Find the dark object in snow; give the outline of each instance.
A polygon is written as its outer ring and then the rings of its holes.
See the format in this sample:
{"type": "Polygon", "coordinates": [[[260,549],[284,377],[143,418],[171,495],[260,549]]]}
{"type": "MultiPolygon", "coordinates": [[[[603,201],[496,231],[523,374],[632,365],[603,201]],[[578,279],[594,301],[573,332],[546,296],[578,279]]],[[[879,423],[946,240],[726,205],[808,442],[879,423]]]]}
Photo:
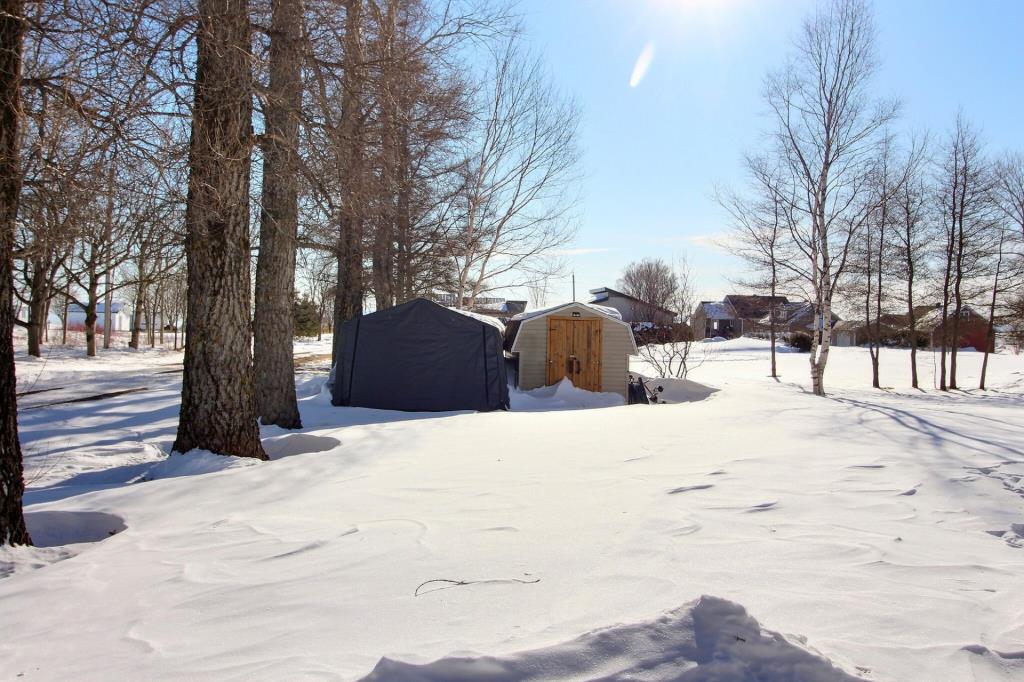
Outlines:
{"type": "Polygon", "coordinates": [[[336,337],[336,363],[332,388],[332,405],[408,411],[508,410],[509,398],[503,347],[503,335],[497,326],[420,298],[393,308],[357,317],[345,323],[336,337]]]}
{"type": "Polygon", "coordinates": [[[799,352],[806,353],[810,352],[812,344],[812,339],[810,335],[802,333],[794,333],[789,336],[788,343],[791,347],[796,348],[799,352]]]}
{"type": "Polygon", "coordinates": [[[644,377],[630,373],[628,377],[628,404],[651,404],[659,402],[659,393],[663,392],[664,386],[651,386],[644,377]]]}

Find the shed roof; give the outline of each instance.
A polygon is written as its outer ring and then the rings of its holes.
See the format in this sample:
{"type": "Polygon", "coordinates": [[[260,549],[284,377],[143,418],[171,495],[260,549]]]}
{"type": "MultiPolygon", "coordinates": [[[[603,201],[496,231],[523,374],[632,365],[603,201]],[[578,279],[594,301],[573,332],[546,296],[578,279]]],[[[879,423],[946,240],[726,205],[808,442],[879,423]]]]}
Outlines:
{"type": "Polygon", "coordinates": [[[632,328],[629,324],[623,321],[619,312],[615,309],[581,302],[569,302],[554,306],[524,313],[514,316],[510,322],[509,332],[514,335],[510,344],[506,344],[506,350],[515,350],[515,343],[523,324],[554,313],[577,307],[588,310],[625,328],[628,334],[633,350],[633,354],[639,354],[632,328]]]}

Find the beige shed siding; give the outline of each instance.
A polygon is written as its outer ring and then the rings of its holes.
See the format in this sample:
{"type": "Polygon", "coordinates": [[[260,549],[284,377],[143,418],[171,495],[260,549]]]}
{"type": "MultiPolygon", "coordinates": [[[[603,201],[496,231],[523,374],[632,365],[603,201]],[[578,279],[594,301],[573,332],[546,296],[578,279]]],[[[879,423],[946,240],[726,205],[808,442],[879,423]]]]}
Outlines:
{"type": "Polygon", "coordinates": [[[629,358],[634,351],[631,329],[622,324],[602,316],[584,306],[569,306],[554,311],[549,315],[536,317],[522,322],[516,337],[514,350],[519,356],[518,386],[524,391],[545,386],[547,377],[547,337],[549,316],[561,317],[569,316],[574,312],[579,312],[582,318],[602,318],[603,355],[602,360],[602,391],[613,392],[627,397],[628,372],[629,358]]]}

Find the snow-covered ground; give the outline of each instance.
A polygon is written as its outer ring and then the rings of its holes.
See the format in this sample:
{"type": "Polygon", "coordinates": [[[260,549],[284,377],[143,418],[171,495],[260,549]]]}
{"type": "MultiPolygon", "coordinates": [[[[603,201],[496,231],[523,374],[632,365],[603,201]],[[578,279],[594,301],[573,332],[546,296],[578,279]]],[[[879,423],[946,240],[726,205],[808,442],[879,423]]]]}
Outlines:
{"type": "MultiPolygon", "coordinates": [[[[779,354],[780,382],[769,379],[766,343],[742,339],[717,344],[690,378],[704,385],[672,386],[679,404],[568,409],[578,398],[566,389],[513,397],[515,411],[484,414],[411,414],[331,407],[321,388],[327,369],[323,360],[298,368],[303,432],[263,429],[269,464],[196,454],[166,458],[176,425],[181,353],[116,350],[87,361],[79,351],[55,350],[44,360],[17,359],[23,407],[19,417],[26,451],[29,525],[41,547],[2,550],[0,679],[52,680],[167,679],[578,680],[1024,680],[1024,356],[996,355],[990,362],[989,390],[943,394],[931,389],[932,354],[920,354],[924,392],[908,389],[907,351],[883,351],[881,390],[871,389],[867,350],[834,348],[826,377],[829,398],[810,396],[806,354],[779,354]],[[63,402],[135,389],[103,398],[63,402]]],[[[962,386],[975,386],[982,355],[961,355],[962,386]]],[[[329,351],[329,340],[297,349],[310,360],[329,351]]]]}

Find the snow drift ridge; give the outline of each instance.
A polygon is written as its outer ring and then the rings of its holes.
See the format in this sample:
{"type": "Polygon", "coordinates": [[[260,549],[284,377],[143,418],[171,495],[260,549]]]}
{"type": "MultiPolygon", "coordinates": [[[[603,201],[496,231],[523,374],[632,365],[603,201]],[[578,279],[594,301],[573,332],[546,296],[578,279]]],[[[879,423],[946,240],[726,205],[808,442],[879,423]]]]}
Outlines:
{"type": "Polygon", "coordinates": [[[499,657],[449,657],[421,666],[383,658],[362,682],[534,682],[560,680],[597,680],[608,682],[664,681],[691,682],[706,681],[727,682],[853,682],[860,679],[842,671],[820,655],[791,642],[780,634],[762,629],[740,604],[712,596],[704,596],[649,622],[616,626],[591,632],[571,641],[545,648],[499,657]]]}

